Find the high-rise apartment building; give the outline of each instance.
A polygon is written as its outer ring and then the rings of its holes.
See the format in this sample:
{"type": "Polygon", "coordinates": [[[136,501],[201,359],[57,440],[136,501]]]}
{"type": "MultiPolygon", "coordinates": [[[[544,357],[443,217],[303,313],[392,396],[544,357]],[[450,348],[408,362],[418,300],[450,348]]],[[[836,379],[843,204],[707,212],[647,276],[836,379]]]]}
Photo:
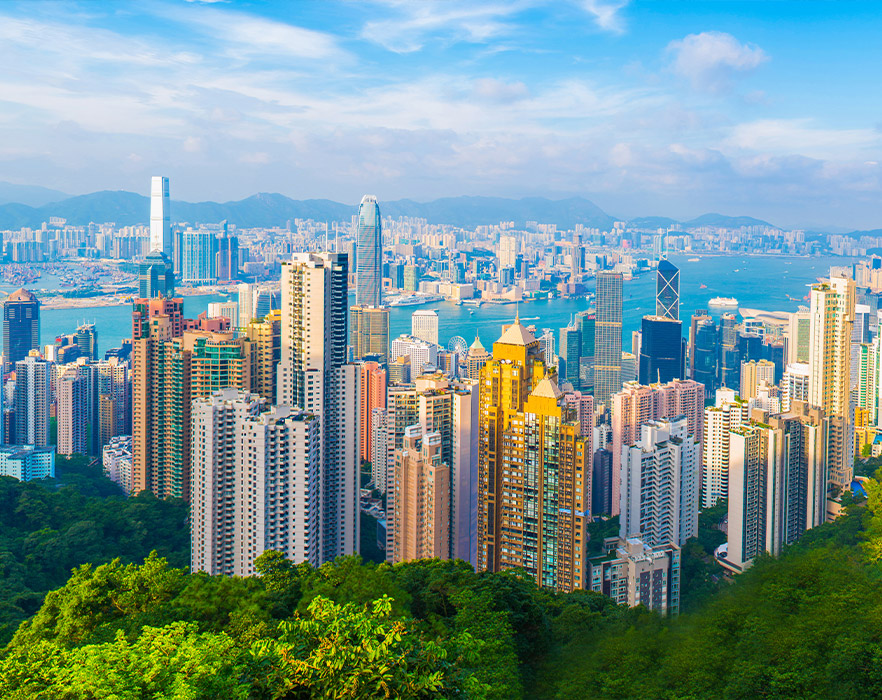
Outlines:
{"type": "Polygon", "coordinates": [[[641,426],[641,440],[623,451],[620,494],[620,538],[638,537],[651,547],[671,543],[681,547],[689,537],[697,536],[698,528],[700,461],[700,442],[688,434],[686,417],[679,417],[669,421],[651,421],[641,426]]]}
{"type": "Polygon", "coordinates": [[[344,253],[298,253],[282,266],[281,284],[282,294],[281,359],[278,370],[278,402],[282,405],[303,409],[317,417],[321,436],[319,497],[320,501],[319,538],[321,563],[359,550],[359,478],[360,426],[359,421],[360,377],[358,365],[347,363],[348,258],[344,253]]]}
{"type": "Polygon", "coordinates": [[[251,368],[252,374],[250,386],[252,393],[256,393],[271,403],[275,403],[277,387],[277,368],[281,358],[281,326],[282,318],[280,310],[274,310],[260,319],[251,319],[247,324],[245,335],[251,344],[251,368]]]}
{"type": "Polygon", "coordinates": [[[49,421],[51,394],[50,386],[51,378],[51,363],[34,356],[29,356],[15,363],[16,377],[14,395],[15,417],[15,444],[45,447],[49,444],[49,421]]]}
{"type": "Polygon", "coordinates": [[[477,334],[475,339],[467,352],[465,361],[466,369],[465,375],[468,379],[478,381],[481,369],[491,357],[489,353],[481,342],[477,334]]]}
{"type": "Polygon", "coordinates": [[[350,308],[350,343],[353,348],[353,355],[355,359],[368,359],[385,362],[389,359],[389,309],[384,307],[367,307],[355,305],[350,308]]]}
{"type": "Polygon", "coordinates": [[[581,436],[581,426],[543,362],[538,341],[517,319],[493,346],[493,359],[483,367],[479,388],[479,435],[478,570],[497,571],[510,568],[523,568],[540,586],[566,591],[585,587],[588,571],[585,550],[590,509],[591,479],[591,436],[581,436]]]}
{"type": "Polygon", "coordinates": [[[705,508],[713,507],[718,500],[727,498],[729,488],[730,442],[729,435],[731,431],[741,426],[747,416],[748,405],[734,394],[732,390],[719,389],[716,393],[715,405],[704,410],[703,460],[702,468],[701,505],[705,508]]]}
{"type": "Polygon", "coordinates": [[[682,334],[682,325],[680,321],[666,316],[644,316],[642,320],[641,338],[639,355],[638,378],[641,384],[663,383],[685,378],[685,350],[682,334]]]}
{"type": "Polygon", "coordinates": [[[3,350],[5,363],[13,364],[26,358],[31,351],[40,348],[40,302],[32,292],[24,289],[19,289],[8,296],[3,305],[3,350]]]}
{"type": "Polygon", "coordinates": [[[320,457],[321,441],[318,418],[306,412],[268,405],[266,400],[243,391],[225,389],[193,402],[191,526],[191,569],[211,574],[254,576],[254,560],[266,550],[279,551],[295,562],[307,562],[316,567],[320,562],[320,457]]]}
{"type": "Polygon", "coordinates": [[[596,284],[596,298],[594,395],[597,403],[609,407],[612,395],[620,391],[622,384],[621,376],[622,346],[622,291],[623,279],[620,273],[602,271],[597,273],[596,284]]]}
{"type": "Polygon", "coordinates": [[[156,251],[165,255],[169,261],[174,255],[170,221],[169,196],[169,181],[167,177],[155,176],[151,179],[150,232],[150,251],[156,251]]]}
{"type": "Polygon", "coordinates": [[[210,302],[207,308],[207,318],[226,318],[230,323],[230,328],[234,330],[240,328],[238,319],[239,305],[238,300],[234,301],[210,302]]]}
{"type": "Polygon", "coordinates": [[[781,397],[782,409],[785,413],[790,411],[792,401],[801,401],[808,402],[809,398],[810,365],[807,363],[793,363],[787,365],[782,377],[781,388],[782,388],[781,397]]]}
{"type": "Polygon", "coordinates": [[[380,307],[382,298],[382,224],[380,211],[376,196],[366,194],[361,201],[357,215],[356,268],[356,305],[366,307],[380,307]]]}
{"type": "Polygon", "coordinates": [[[656,316],[670,319],[675,321],[679,321],[679,300],[680,270],[667,259],[663,259],[658,262],[656,290],[656,316]]]}
{"type": "Polygon", "coordinates": [[[850,403],[850,382],[851,342],[854,318],[855,298],[855,282],[843,277],[831,277],[828,282],[813,286],[810,293],[811,306],[810,311],[809,356],[810,373],[809,386],[809,403],[822,409],[829,420],[828,439],[828,475],[831,485],[841,489],[849,488],[853,473],[853,424],[850,403]]]}
{"type": "Polygon", "coordinates": [[[386,405],[387,385],[387,374],[385,369],[376,362],[365,362],[360,365],[360,408],[359,412],[361,443],[360,455],[362,460],[373,463],[372,419],[375,409],[385,409],[386,405]]]}
{"type": "Polygon", "coordinates": [[[441,433],[435,432],[423,433],[421,425],[414,425],[405,429],[402,449],[395,451],[394,466],[394,492],[392,522],[392,563],[425,558],[446,559],[450,557],[450,467],[441,460],[441,433]]]}
{"type": "Polygon", "coordinates": [[[806,530],[825,522],[827,482],[825,470],[825,448],[827,421],[822,410],[800,401],[793,401],[791,412],[775,415],[756,410],[751,418],[729,432],[729,459],[727,545],[724,563],[737,571],[743,570],[763,551],[778,556],[785,545],[794,543],[806,530]]]}
{"type": "Polygon", "coordinates": [[[439,321],[437,312],[433,310],[417,310],[412,314],[411,319],[412,330],[411,334],[415,337],[425,341],[425,342],[437,345],[439,337],[439,321]]]}
{"type": "Polygon", "coordinates": [[[787,332],[787,364],[809,363],[810,333],[810,310],[802,305],[797,313],[790,313],[787,332]]]}
{"type": "Polygon", "coordinates": [[[611,434],[611,473],[609,498],[601,499],[609,502],[613,516],[619,512],[620,500],[621,470],[623,451],[636,444],[641,438],[642,426],[652,421],[671,420],[684,415],[687,421],[687,434],[695,439],[701,446],[704,434],[704,386],[692,380],[675,380],[666,384],[641,385],[636,383],[627,383],[612,399],[611,434]]]}
{"type": "Polygon", "coordinates": [[[775,367],[774,363],[768,360],[752,360],[741,363],[740,395],[742,399],[747,400],[757,397],[757,390],[761,382],[765,382],[767,386],[771,386],[775,384],[775,367]]]}
{"type": "Polygon", "coordinates": [[[214,232],[210,230],[188,230],[183,233],[182,240],[182,279],[184,283],[196,286],[216,284],[218,278],[216,268],[217,239],[214,232]]]}
{"type": "Polygon", "coordinates": [[[407,356],[410,360],[411,372],[411,379],[415,379],[426,371],[434,371],[437,367],[438,346],[429,343],[409,335],[401,335],[391,343],[391,357],[396,358],[407,356]]]}
{"type": "Polygon", "coordinates": [[[75,365],[66,365],[61,368],[56,381],[57,450],[60,455],[88,454],[87,442],[89,422],[87,418],[88,401],[87,390],[87,378],[79,374],[75,365]]]}

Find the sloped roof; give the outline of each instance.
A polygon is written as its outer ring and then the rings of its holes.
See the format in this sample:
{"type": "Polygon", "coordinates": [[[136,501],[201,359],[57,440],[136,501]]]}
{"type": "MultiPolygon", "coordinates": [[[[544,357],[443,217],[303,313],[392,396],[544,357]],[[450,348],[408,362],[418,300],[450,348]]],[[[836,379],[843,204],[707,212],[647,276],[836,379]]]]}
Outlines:
{"type": "Polygon", "coordinates": [[[15,291],[10,294],[6,301],[15,302],[32,302],[37,300],[36,296],[31,292],[23,288],[15,291]]]}
{"type": "Polygon", "coordinates": [[[536,339],[524,325],[520,323],[519,319],[516,319],[514,323],[504,332],[497,342],[503,344],[521,346],[525,346],[530,344],[536,342],[536,339]]]}
{"type": "Polygon", "coordinates": [[[531,393],[532,396],[555,399],[555,400],[559,399],[563,394],[554,380],[549,376],[545,376],[536,386],[531,393]]]}

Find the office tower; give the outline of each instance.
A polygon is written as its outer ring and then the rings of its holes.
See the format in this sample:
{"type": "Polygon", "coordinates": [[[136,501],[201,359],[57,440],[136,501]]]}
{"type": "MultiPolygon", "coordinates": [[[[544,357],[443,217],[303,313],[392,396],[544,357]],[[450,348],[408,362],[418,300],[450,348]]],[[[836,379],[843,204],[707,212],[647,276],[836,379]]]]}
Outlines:
{"type": "Polygon", "coordinates": [[[631,352],[635,357],[639,358],[641,353],[642,338],[642,334],[641,330],[636,330],[631,332],[631,352]]]}
{"type": "Polygon", "coordinates": [[[762,551],[778,556],[785,545],[792,544],[807,530],[825,522],[827,482],[825,472],[825,447],[827,422],[822,410],[800,401],[794,401],[790,412],[774,415],[755,410],[752,418],[729,432],[729,468],[727,533],[728,545],[724,563],[737,571],[744,570],[762,551]]]}
{"type": "Polygon", "coordinates": [[[627,352],[621,352],[621,378],[622,384],[638,381],[638,359],[633,353],[627,352]]]}
{"type": "Polygon", "coordinates": [[[389,352],[389,309],[382,307],[366,307],[355,305],[350,308],[350,343],[353,348],[353,355],[355,359],[370,358],[384,363],[388,360],[389,352]]]}
{"type": "Polygon", "coordinates": [[[382,298],[382,227],[380,210],[375,196],[365,195],[362,199],[358,210],[356,256],[356,305],[366,307],[380,307],[382,298]]]}
{"type": "Polygon", "coordinates": [[[683,379],[685,372],[684,348],[681,322],[672,318],[659,316],[643,316],[642,323],[638,377],[641,384],[666,383],[676,379],[683,379]]]}
{"type": "Polygon", "coordinates": [[[560,329],[560,349],[559,378],[561,382],[567,382],[575,389],[581,388],[580,375],[580,360],[582,348],[581,337],[581,332],[574,321],[569,326],[560,329]]]}
{"type": "Polygon", "coordinates": [[[225,318],[229,320],[230,324],[230,328],[234,330],[239,328],[239,317],[238,319],[239,306],[238,301],[229,301],[225,302],[209,302],[207,309],[207,318],[225,318]]]}
{"type": "Polygon", "coordinates": [[[254,316],[254,299],[256,291],[256,284],[250,283],[242,283],[237,286],[238,320],[242,327],[247,327],[254,316]]]}
{"type": "Polygon", "coordinates": [[[324,562],[359,550],[359,457],[360,445],[359,402],[359,367],[347,362],[348,259],[344,253],[296,253],[290,262],[282,263],[282,312],[281,359],[278,370],[278,404],[304,409],[318,417],[321,438],[319,498],[321,516],[319,522],[319,561],[324,562]]]}
{"type": "Polygon", "coordinates": [[[207,230],[188,230],[183,233],[182,270],[182,279],[185,284],[196,286],[212,285],[217,283],[216,258],[217,240],[213,231],[207,230]]]}
{"type": "Polygon", "coordinates": [[[622,382],[621,378],[622,302],[622,289],[623,279],[620,273],[602,271],[597,273],[596,288],[595,359],[595,401],[609,408],[611,396],[621,390],[622,382]]]}
{"type": "Polygon", "coordinates": [[[581,424],[577,421],[552,376],[548,376],[537,341],[517,319],[494,345],[492,360],[483,367],[479,389],[479,433],[478,570],[497,571],[510,568],[522,568],[541,586],[564,591],[585,588],[588,570],[584,555],[590,511],[591,479],[591,436],[581,436],[581,424]]]}
{"type": "Polygon", "coordinates": [[[686,417],[680,417],[669,421],[651,421],[641,426],[641,439],[637,444],[623,450],[620,493],[620,538],[639,537],[650,547],[671,543],[681,546],[698,532],[700,464],[700,442],[688,435],[686,417]]]}
{"type": "Polygon", "coordinates": [[[404,265],[403,275],[404,291],[417,291],[419,287],[420,277],[420,270],[416,265],[412,264],[404,265]]]}
{"type": "Polygon", "coordinates": [[[660,614],[676,616],[679,612],[681,559],[681,549],[672,542],[652,547],[639,538],[616,539],[608,545],[604,543],[607,550],[603,555],[590,559],[590,589],[611,598],[618,604],[633,607],[641,605],[660,614]]]}
{"type": "Polygon", "coordinates": [[[113,437],[102,449],[102,464],[105,475],[120,486],[124,493],[128,496],[132,491],[132,435],[120,435],[113,437]]]}
{"type": "Polygon", "coordinates": [[[697,312],[692,318],[690,337],[690,348],[689,352],[690,368],[690,378],[705,386],[707,397],[712,397],[719,386],[718,377],[718,371],[719,359],[718,355],[719,337],[717,326],[711,317],[697,312]]]}
{"type": "Polygon", "coordinates": [[[391,343],[391,357],[398,358],[406,356],[410,358],[411,374],[411,380],[415,379],[426,371],[434,371],[437,367],[437,358],[438,346],[408,335],[401,335],[391,343]]]}
{"type": "MultiPolygon", "coordinates": [[[[217,237],[216,242],[216,261],[215,266],[217,278],[221,280],[235,280],[238,276],[238,238],[225,232],[217,237]]],[[[225,223],[223,228],[227,229],[225,223]]]]}
{"type": "Polygon", "coordinates": [[[395,452],[394,463],[394,509],[392,519],[392,559],[393,563],[425,558],[449,559],[450,552],[450,468],[441,458],[441,434],[437,432],[424,433],[421,426],[415,425],[405,428],[403,447],[395,452]]]}
{"type": "Polygon", "coordinates": [[[439,321],[437,312],[433,310],[418,310],[413,313],[411,317],[412,335],[428,343],[437,345],[439,336],[438,329],[438,325],[439,321]]]}
{"type": "Polygon", "coordinates": [[[388,365],[388,383],[392,385],[399,384],[408,384],[411,380],[411,362],[409,356],[400,356],[388,365]]]}
{"type": "Polygon", "coordinates": [[[781,382],[782,390],[782,411],[789,412],[793,401],[801,401],[808,402],[809,396],[810,364],[806,363],[794,363],[787,365],[781,382]]]}
{"type": "Polygon", "coordinates": [[[670,319],[675,321],[679,321],[679,298],[680,270],[667,259],[663,259],[658,262],[656,292],[656,316],[670,319]]]}
{"type": "Polygon", "coordinates": [[[277,369],[281,356],[281,326],[282,318],[280,310],[274,310],[261,319],[250,319],[244,334],[251,344],[251,364],[252,374],[250,386],[250,391],[266,399],[270,403],[275,403],[277,387],[277,369]]]}
{"type": "Polygon", "coordinates": [[[55,477],[55,452],[54,448],[40,447],[29,445],[10,445],[0,446],[0,477],[9,476],[22,481],[55,477]]]}
{"type": "Polygon", "coordinates": [[[4,359],[6,363],[13,364],[26,358],[31,350],[40,349],[40,303],[33,293],[24,289],[20,289],[11,293],[4,303],[3,326],[3,345],[4,359]]]}
{"type": "Polygon", "coordinates": [[[468,380],[454,386],[452,424],[451,500],[451,556],[469,562],[475,567],[477,563],[477,541],[479,466],[479,389],[476,381],[468,380]]]}
{"type": "MultiPolygon", "coordinates": [[[[551,329],[543,329],[543,333],[538,338],[541,356],[546,365],[551,366],[554,364],[555,356],[555,340],[554,335],[551,329]]],[[[503,332],[507,331],[508,326],[504,324],[503,332]]]]}
{"type": "Polygon", "coordinates": [[[735,315],[730,313],[724,313],[721,319],[719,327],[719,385],[739,392],[740,384],[740,368],[741,358],[738,348],[738,329],[735,315]]]}
{"type": "Polygon", "coordinates": [[[808,308],[800,306],[799,311],[790,314],[787,333],[787,360],[788,364],[809,362],[810,332],[810,312],[808,308]]]}
{"type": "Polygon", "coordinates": [[[687,420],[687,434],[701,445],[704,435],[704,409],[705,393],[703,385],[691,380],[675,380],[664,385],[658,384],[646,386],[635,383],[626,384],[621,391],[612,397],[610,495],[602,499],[609,502],[612,516],[619,513],[622,453],[640,440],[642,426],[651,421],[670,420],[683,415],[687,420]]]}
{"type": "Polygon", "coordinates": [[[254,294],[253,318],[261,319],[274,310],[279,310],[281,307],[281,294],[279,291],[270,289],[263,289],[257,288],[254,294]]]}
{"type": "Polygon", "coordinates": [[[360,365],[360,422],[361,448],[360,453],[362,461],[373,462],[373,448],[371,431],[373,414],[375,409],[385,409],[387,389],[386,370],[376,362],[365,362],[360,365]]]}
{"type": "Polygon", "coordinates": [[[97,360],[97,333],[95,323],[85,323],[77,326],[76,337],[76,343],[80,352],[80,356],[89,360],[97,360]]]}
{"type": "Polygon", "coordinates": [[[171,232],[169,202],[169,181],[167,177],[153,176],[151,183],[150,232],[150,251],[156,251],[163,254],[170,260],[174,254],[171,232]]]}
{"type": "Polygon", "coordinates": [[[766,360],[761,360],[758,362],[754,360],[741,363],[740,395],[743,400],[754,399],[757,395],[757,388],[761,382],[765,382],[767,386],[775,385],[775,366],[773,362],[766,360]]]}
{"type": "Polygon", "coordinates": [[[191,570],[217,575],[254,576],[254,560],[267,550],[278,551],[296,563],[306,562],[316,567],[320,562],[320,466],[321,444],[319,420],[307,412],[282,406],[269,406],[264,399],[243,391],[225,389],[193,402],[191,526],[191,570]]]}
{"type": "Polygon", "coordinates": [[[155,250],[150,252],[140,264],[138,269],[139,277],[139,298],[149,299],[155,297],[170,297],[174,295],[175,289],[175,282],[173,266],[167,257],[160,251],[155,250]]]}
{"type": "Polygon", "coordinates": [[[475,339],[468,351],[466,357],[466,375],[468,379],[477,381],[480,376],[480,371],[487,362],[492,357],[481,342],[477,333],[475,339]]]}
{"type": "Polygon", "coordinates": [[[705,408],[701,496],[701,505],[705,508],[713,507],[719,499],[727,498],[729,486],[730,447],[729,433],[741,426],[746,417],[747,405],[735,396],[733,391],[717,390],[717,398],[714,406],[705,408]]]}
{"type": "Polygon", "coordinates": [[[51,363],[34,356],[29,356],[15,363],[16,379],[14,393],[15,417],[15,444],[43,447],[49,445],[49,419],[51,394],[50,387],[51,363]]]}
{"type": "Polygon", "coordinates": [[[855,281],[841,277],[831,277],[829,281],[812,287],[811,291],[809,364],[810,368],[809,403],[824,410],[829,421],[828,472],[831,485],[844,489],[849,487],[853,472],[853,446],[849,380],[850,376],[851,344],[854,317],[855,295],[855,281]]]}
{"type": "Polygon", "coordinates": [[[576,323],[581,335],[582,348],[580,354],[580,386],[582,391],[593,393],[594,387],[595,343],[595,314],[594,310],[580,312],[576,313],[576,323]]]}
{"type": "Polygon", "coordinates": [[[62,368],[57,379],[56,398],[57,433],[57,452],[62,455],[87,455],[87,431],[88,423],[86,414],[87,410],[86,378],[78,375],[76,366],[68,365],[62,368]]]}

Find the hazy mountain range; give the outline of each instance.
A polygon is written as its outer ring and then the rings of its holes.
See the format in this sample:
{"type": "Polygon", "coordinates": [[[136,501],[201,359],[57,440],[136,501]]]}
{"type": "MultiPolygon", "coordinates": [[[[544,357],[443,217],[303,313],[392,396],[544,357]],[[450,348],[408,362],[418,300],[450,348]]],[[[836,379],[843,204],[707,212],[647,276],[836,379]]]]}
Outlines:
{"type": "MultiPolygon", "coordinates": [[[[609,229],[616,219],[587,199],[578,197],[556,200],[538,197],[511,199],[492,197],[461,196],[444,198],[428,202],[416,202],[408,199],[381,202],[382,214],[395,218],[402,216],[424,218],[431,223],[470,227],[513,220],[520,228],[528,221],[557,224],[561,228],[571,228],[580,223],[589,227],[609,229]]],[[[104,191],[78,196],[69,196],[55,190],[0,182],[0,229],[36,228],[51,217],[63,217],[72,225],[113,222],[121,226],[149,223],[149,197],[125,191],[104,191]]],[[[224,220],[241,227],[265,227],[284,226],[287,221],[300,218],[322,221],[345,221],[357,212],[357,205],[340,203],[325,199],[295,200],[280,194],[260,193],[239,201],[192,203],[172,200],[171,205],[172,221],[184,223],[216,223],[224,220]]],[[[678,223],[684,226],[712,226],[773,225],[748,216],[728,216],[709,212],[686,222],[664,217],[642,217],[629,220],[631,226],[648,229],[665,228],[678,223]]]]}

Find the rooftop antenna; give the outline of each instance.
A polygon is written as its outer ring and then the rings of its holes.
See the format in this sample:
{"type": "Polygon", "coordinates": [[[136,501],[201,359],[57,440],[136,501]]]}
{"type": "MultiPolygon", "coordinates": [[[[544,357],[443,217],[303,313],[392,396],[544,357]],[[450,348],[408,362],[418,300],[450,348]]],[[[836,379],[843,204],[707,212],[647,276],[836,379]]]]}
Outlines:
{"type": "Polygon", "coordinates": [[[516,313],[515,324],[520,324],[519,313],[519,302],[520,301],[516,302],[516,313]]]}

